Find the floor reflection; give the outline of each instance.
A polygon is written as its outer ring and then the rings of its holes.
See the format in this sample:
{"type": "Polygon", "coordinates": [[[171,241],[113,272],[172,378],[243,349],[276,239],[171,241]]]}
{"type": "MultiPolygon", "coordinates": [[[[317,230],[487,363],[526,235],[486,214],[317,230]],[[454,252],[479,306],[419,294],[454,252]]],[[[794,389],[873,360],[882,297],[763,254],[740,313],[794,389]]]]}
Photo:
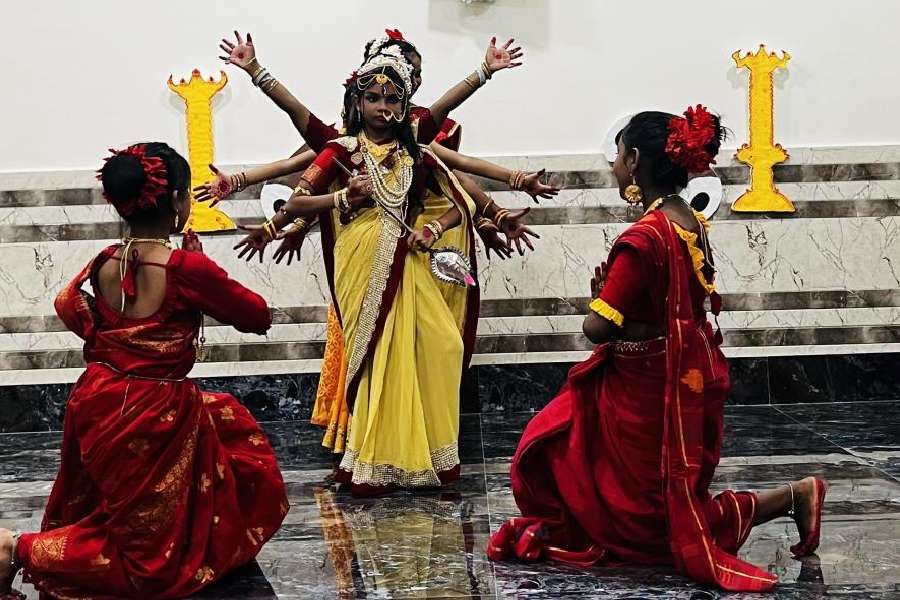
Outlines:
{"type": "Polygon", "coordinates": [[[335,494],[332,489],[319,487],[314,490],[315,500],[321,516],[322,532],[336,578],[338,599],[356,598],[363,594],[389,598],[399,594],[406,598],[425,597],[432,598],[444,596],[479,598],[485,593],[474,568],[475,539],[472,521],[473,505],[457,493],[444,493],[433,495],[408,495],[364,501],[355,500],[348,496],[335,494]]]}

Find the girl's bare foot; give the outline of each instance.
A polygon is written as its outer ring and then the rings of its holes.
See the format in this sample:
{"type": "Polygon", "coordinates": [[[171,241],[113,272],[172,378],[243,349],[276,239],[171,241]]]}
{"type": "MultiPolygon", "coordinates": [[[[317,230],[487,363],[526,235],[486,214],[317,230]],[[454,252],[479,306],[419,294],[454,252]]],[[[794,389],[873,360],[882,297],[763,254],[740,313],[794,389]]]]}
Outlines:
{"type": "Polygon", "coordinates": [[[800,537],[800,542],[791,547],[791,551],[795,557],[807,556],[815,552],[819,545],[821,529],[821,511],[827,489],[826,481],[813,477],[807,477],[794,485],[794,513],[793,518],[797,526],[800,537]]]}

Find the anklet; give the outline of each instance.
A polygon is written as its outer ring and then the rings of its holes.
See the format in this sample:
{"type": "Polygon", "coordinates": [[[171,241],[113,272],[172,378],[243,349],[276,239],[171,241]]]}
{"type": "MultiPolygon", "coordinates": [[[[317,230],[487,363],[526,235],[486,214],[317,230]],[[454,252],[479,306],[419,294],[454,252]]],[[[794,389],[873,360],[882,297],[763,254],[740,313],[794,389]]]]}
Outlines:
{"type": "Polygon", "coordinates": [[[787,516],[794,517],[795,515],[795,500],[793,487],[791,483],[788,483],[789,488],[791,497],[791,507],[787,512],[787,516]]]}

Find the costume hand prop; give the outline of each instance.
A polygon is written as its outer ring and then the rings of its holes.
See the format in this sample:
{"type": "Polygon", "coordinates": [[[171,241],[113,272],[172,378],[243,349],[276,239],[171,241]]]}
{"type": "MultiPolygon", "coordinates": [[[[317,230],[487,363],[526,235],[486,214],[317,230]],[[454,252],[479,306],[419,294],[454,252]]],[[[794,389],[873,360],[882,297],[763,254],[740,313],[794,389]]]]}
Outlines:
{"type": "Polygon", "coordinates": [[[372,195],[373,187],[369,174],[361,174],[355,176],[350,179],[347,186],[348,196],[347,198],[352,206],[356,207],[361,205],[372,195]]]}
{"type": "Polygon", "coordinates": [[[223,38],[219,48],[224,51],[226,55],[218,57],[228,64],[232,64],[242,69],[246,70],[247,66],[251,63],[256,56],[255,48],[250,33],[247,33],[246,42],[237,31],[233,31],[237,44],[233,43],[227,39],[223,38]]]}
{"type": "Polygon", "coordinates": [[[504,242],[499,235],[499,229],[494,225],[488,226],[486,225],[476,229],[484,245],[486,257],[490,260],[492,250],[502,261],[511,256],[512,252],[507,242],[504,242]]]}
{"type": "Polygon", "coordinates": [[[407,238],[407,244],[411,250],[426,251],[430,249],[437,240],[430,230],[426,229],[421,229],[419,230],[414,230],[407,238]]]}
{"type": "Polygon", "coordinates": [[[211,200],[210,207],[214,206],[231,195],[234,191],[234,186],[232,182],[232,175],[219,171],[214,165],[210,164],[209,167],[215,175],[215,178],[194,188],[194,197],[197,202],[203,202],[211,200]]]}
{"type": "Polygon", "coordinates": [[[544,184],[539,179],[546,173],[545,169],[541,169],[540,171],[528,174],[522,180],[522,190],[529,194],[535,203],[539,203],[538,198],[551,198],[557,195],[561,191],[557,187],[544,184]]]}
{"type": "Polygon", "coordinates": [[[264,249],[271,241],[262,226],[254,225],[238,225],[238,229],[248,232],[247,236],[232,248],[235,250],[241,249],[237,258],[243,258],[246,254],[246,260],[250,261],[257,252],[261,264],[263,260],[264,249]]]}
{"type": "Polygon", "coordinates": [[[203,252],[203,248],[199,238],[195,232],[191,229],[189,229],[183,233],[182,244],[182,250],[189,252],[203,252]]]}
{"type": "Polygon", "coordinates": [[[300,256],[300,251],[309,229],[305,227],[300,229],[295,227],[289,231],[284,231],[280,232],[277,239],[281,239],[281,243],[274,253],[273,257],[275,260],[276,264],[280,264],[284,257],[287,256],[287,265],[290,265],[295,256],[299,262],[300,256]]]}
{"type": "Polygon", "coordinates": [[[606,278],[608,274],[608,267],[606,262],[602,262],[601,266],[595,268],[594,276],[591,279],[591,298],[596,299],[600,294],[605,284],[606,278]]]}
{"type": "Polygon", "coordinates": [[[493,37],[490,42],[485,55],[485,62],[489,70],[494,73],[500,70],[521,66],[522,62],[514,62],[522,58],[521,47],[510,48],[515,39],[509,39],[500,49],[496,45],[496,37],[493,37]]]}
{"type": "Polygon", "coordinates": [[[525,252],[523,245],[534,252],[534,247],[529,236],[540,240],[540,236],[534,232],[522,222],[522,218],[530,212],[530,208],[526,208],[516,211],[510,212],[502,222],[502,231],[507,238],[507,242],[510,247],[513,242],[520,256],[524,256],[525,252]]]}

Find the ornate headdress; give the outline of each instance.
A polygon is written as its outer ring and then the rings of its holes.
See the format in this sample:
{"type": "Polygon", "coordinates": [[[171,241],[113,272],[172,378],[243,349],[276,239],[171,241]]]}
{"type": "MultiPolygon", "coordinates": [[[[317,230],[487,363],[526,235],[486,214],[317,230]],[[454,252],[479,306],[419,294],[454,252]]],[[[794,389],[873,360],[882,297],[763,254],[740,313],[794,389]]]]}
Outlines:
{"type": "Polygon", "coordinates": [[[384,69],[391,69],[397,73],[403,84],[403,89],[398,91],[402,99],[407,100],[412,92],[412,84],[411,75],[412,67],[400,50],[396,46],[385,48],[378,53],[371,55],[355,73],[356,77],[348,81],[355,80],[357,87],[360,91],[367,89],[374,82],[381,84],[386,84],[388,79],[384,69]]]}
{"type": "Polygon", "coordinates": [[[669,134],[666,145],[665,152],[674,163],[685,168],[690,173],[699,173],[707,171],[716,162],[714,157],[707,148],[716,135],[716,128],[715,117],[699,104],[695,107],[690,107],[683,113],[684,117],[673,117],[668,124],[669,134]]]}
{"type": "Polygon", "coordinates": [[[367,51],[365,56],[366,60],[370,57],[381,52],[382,48],[394,41],[401,41],[410,46],[418,52],[414,44],[405,38],[401,32],[397,29],[385,29],[385,35],[370,40],[367,51]]]}
{"type": "MultiPolygon", "coordinates": [[[[143,171],[144,177],[144,183],[135,195],[130,198],[111,198],[104,189],[103,195],[107,202],[113,205],[122,216],[126,218],[143,210],[156,207],[158,198],[167,191],[168,182],[166,166],[163,160],[158,157],[149,156],[145,154],[146,146],[142,144],[135,144],[123,150],[108,149],[112,154],[104,159],[104,163],[115,157],[122,156],[131,156],[138,160],[143,171]]],[[[97,179],[102,181],[102,167],[97,173],[97,179]]]]}

